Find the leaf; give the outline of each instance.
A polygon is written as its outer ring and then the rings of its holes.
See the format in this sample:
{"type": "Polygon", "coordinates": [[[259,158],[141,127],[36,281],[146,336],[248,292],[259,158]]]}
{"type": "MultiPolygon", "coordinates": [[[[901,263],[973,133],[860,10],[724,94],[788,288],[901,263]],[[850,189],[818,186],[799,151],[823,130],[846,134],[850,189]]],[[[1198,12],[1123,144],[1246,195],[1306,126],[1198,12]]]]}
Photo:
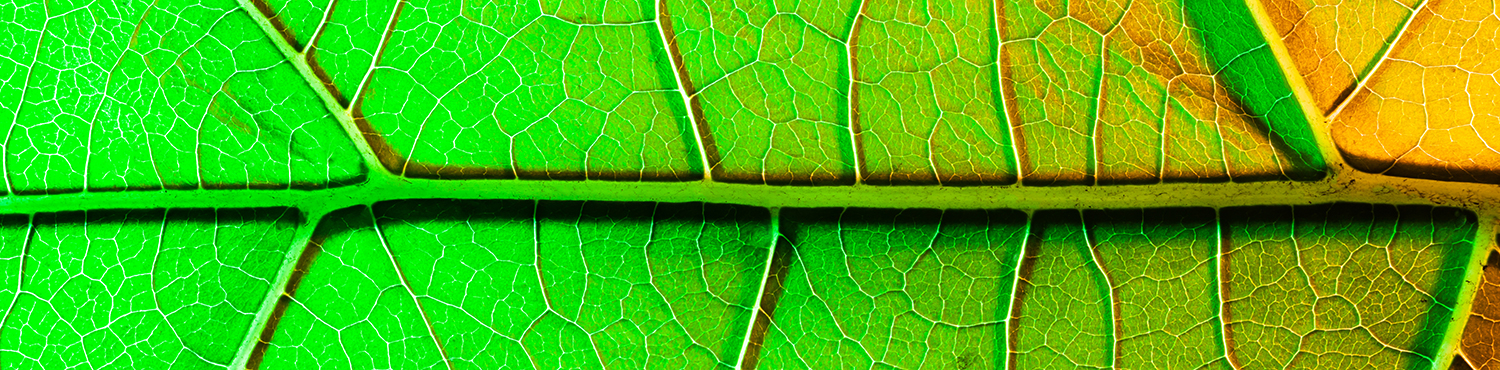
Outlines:
{"type": "Polygon", "coordinates": [[[1496,253],[1500,192],[1487,182],[1484,108],[1489,5],[1434,1],[1406,4],[1314,0],[901,2],[895,1],[484,1],[132,0],[0,4],[0,105],[7,139],[0,141],[0,296],[11,300],[0,315],[0,363],[7,368],[740,368],[1485,368],[1494,363],[1492,282],[1480,258],[1496,253]],[[1386,112],[1404,105],[1421,108],[1420,121],[1386,112]]]}
{"type": "Polygon", "coordinates": [[[1459,293],[1456,285],[1473,250],[1474,215],[1454,209],[1350,204],[1327,206],[1177,209],[1036,212],[988,211],[783,209],[774,235],[763,209],[697,204],[423,201],[388,203],[334,213],[315,238],[310,267],[291,291],[287,311],[265,351],[261,368],[344,367],[441,367],[444,357],[454,368],[536,367],[722,367],[803,368],[866,367],[876,363],[901,368],[1112,366],[1133,367],[1161,364],[1184,368],[1227,365],[1295,367],[1432,363],[1459,293]]]}

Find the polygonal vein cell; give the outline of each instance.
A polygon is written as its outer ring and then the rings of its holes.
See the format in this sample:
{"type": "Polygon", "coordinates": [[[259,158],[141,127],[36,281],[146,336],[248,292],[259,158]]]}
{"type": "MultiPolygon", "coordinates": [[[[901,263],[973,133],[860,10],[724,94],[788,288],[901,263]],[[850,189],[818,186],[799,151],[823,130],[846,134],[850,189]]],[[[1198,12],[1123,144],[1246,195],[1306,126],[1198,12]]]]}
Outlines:
{"type": "Polygon", "coordinates": [[[6,37],[0,39],[0,109],[0,126],[5,128],[4,162],[11,188],[18,193],[56,193],[89,190],[208,188],[321,188],[359,181],[365,175],[354,147],[315,95],[242,9],[231,0],[198,2],[162,1],[15,3],[0,5],[0,13],[13,14],[0,24],[6,37]]]}
{"type": "Polygon", "coordinates": [[[442,367],[438,344],[454,368],[730,368],[736,364],[764,268],[769,215],[764,209],[704,204],[631,204],[511,201],[495,202],[427,201],[381,203],[374,207],[380,232],[377,236],[362,208],[342,217],[349,226],[333,232],[294,295],[297,305],[282,319],[261,368],[303,368],[323,364],[359,368],[374,366],[442,367]],[[390,266],[393,259],[409,286],[403,287],[390,266]],[[422,311],[437,339],[433,341],[416,310],[422,311]],[[379,237],[383,235],[393,255],[385,255],[379,237]]]}
{"type": "Polygon", "coordinates": [[[1246,207],[1222,209],[1226,339],[1235,362],[1243,368],[1426,368],[1446,354],[1436,353],[1448,328],[1463,279],[1464,264],[1469,261],[1477,221],[1472,213],[1450,208],[1353,204],[1296,207],[1246,207]]]}
{"type": "Polygon", "coordinates": [[[13,368],[166,369],[224,368],[233,361],[238,347],[253,330],[250,325],[284,260],[300,216],[294,209],[258,209],[114,211],[71,212],[36,215],[23,256],[17,254],[22,231],[27,229],[25,217],[6,216],[2,230],[6,255],[3,275],[9,279],[20,276],[19,288],[0,332],[0,361],[13,368]]]}
{"type": "Polygon", "coordinates": [[[1356,90],[1331,122],[1332,136],[1339,150],[1352,166],[1363,171],[1397,176],[1500,184],[1500,107],[1500,84],[1497,80],[1500,33],[1500,17],[1493,2],[1428,0],[1415,14],[1378,68],[1371,72],[1366,83],[1356,90]]]}
{"type": "Polygon", "coordinates": [[[839,209],[790,209],[781,211],[783,246],[791,249],[780,291],[758,360],[760,369],[810,368],[869,368],[876,365],[913,369],[992,368],[1006,360],[1009,297],[1015,280],[1016,264],[1024,235],[1025,215],[1014,211],[966,211],[839,209]]]}
{"type": "MultiPolygon", "coordinates": [[[[389,149],[382,161],[399,175],[435,178],[485,178],[582,179],[676,181],[702,179],[703,171],[684,100],[677,88],[652,6],[650,1],[594,2],[539,2],[512,4],[441,1],[410,1],[403,3],[400,16],[366,88],[355,102],[355,115],[364,118],[377,139],[372,147],[389,149]]],[[[347,36],[329,33],[325,38],[347,36]]],[[[357,70],[357,62],[347,68],[357,70]]]]}

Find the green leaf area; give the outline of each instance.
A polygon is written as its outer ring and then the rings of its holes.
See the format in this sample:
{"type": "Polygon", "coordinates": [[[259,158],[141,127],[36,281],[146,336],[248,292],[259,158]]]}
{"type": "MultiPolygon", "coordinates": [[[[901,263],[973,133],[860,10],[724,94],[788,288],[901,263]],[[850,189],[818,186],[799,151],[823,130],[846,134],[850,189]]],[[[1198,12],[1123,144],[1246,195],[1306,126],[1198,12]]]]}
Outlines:
{"type": "Polygon", "coordinates": [[[780,209],[708,204],[439,200],[386,202],[336,211],[324,217],[303,250],[298,212],[288,209],[64,212],[0,218],[0,289],[11,298],[0,333],[0,362],[6,368],[158,369],[221,368],[244,356],[259,369],[479,368],[841,368],[964,369],[991,368],[1426,368],[1436,361],[1474,245],[1476,217],[1453,208],[1356,204],[1096,211],[780,209]],[[266,299],[281,263],[300,261],[280,299],[266,299]],[[275,312],[263,321],[256,312],[275,312]]]}
{"type": "Polygon", "coordinates": [[[1121,3],[1109,1],[1055,2],[1020,1],[919,3],[887,0],[751,1],[623,1],[504,3],[413,0],[327,9],[294,1],[270,0],[291,39],[314,43],[310,50],[340,97],[358,91],[353,101],[388,169],[405,176],[679,181],[709,176],[718,181],[778,184],[903,184],[1004,185],[1022,180],[1035,185],[1321,178],[1324,165],[1304,116],[1244,3],[1226,1],[1121,3]],[[310,28],[330,13],[323,31],[310,28]],[[373,64],[366,50],[383,50],[373,64]]]}
{"type": "Polygon", "coordinates": [[[1325,167],[1305,118],[1244,3],[1227,1],[1059,2],[1019,1],[920,4],[888,0],[750,1],[484,1],[132,0],[13,2],[0,5],[0,103],[5,191],[14,194],[163,189],[324,188],[362,182],[370,164],[409,177],[717,181],[764,184],[1030,185],[1322,179],[1325,167]]]}
{"type": "Polygon", "coordinates": [[[247,13],[232,1],[22,1],[0,4],[0,90],[0,127],[5,128],[3,165],[7,192],[18,194],[59,193],[132,189],[170,189],[323,188],[362,181],[366,174],[357,151],[316,94],[247,13]]]}

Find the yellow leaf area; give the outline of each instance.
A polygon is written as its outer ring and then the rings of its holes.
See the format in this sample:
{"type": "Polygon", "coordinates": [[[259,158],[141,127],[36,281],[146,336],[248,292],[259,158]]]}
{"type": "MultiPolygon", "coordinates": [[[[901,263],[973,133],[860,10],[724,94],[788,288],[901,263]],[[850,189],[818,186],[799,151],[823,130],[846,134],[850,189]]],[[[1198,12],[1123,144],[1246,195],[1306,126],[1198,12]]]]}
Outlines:
{"type": "Polygon", "coordinates": [[[1327,114],[1333,139],[1346,160],[1358,170],[1395,176],[1471,182],[1500,183],[1500,109],[1496,106],[1500,85],[1494,77],[1500,63],[1496,40],[1500,24],[1493,1],[1342,0],[1267,0],[1266,6],[1317,106],[1327,114]]]}

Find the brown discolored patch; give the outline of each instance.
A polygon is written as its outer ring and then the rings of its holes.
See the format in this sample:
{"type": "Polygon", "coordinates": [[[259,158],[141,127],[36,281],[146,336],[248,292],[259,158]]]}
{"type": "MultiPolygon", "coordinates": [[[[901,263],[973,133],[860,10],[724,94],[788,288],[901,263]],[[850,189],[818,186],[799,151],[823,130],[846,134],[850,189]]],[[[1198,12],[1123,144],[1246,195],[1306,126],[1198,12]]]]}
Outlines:
{"type": "Polygon", "coordinates": [[[576,181],[587,180],[622,181],[663,182],[676,182],[702,180],[701,174],[694,172],[646,171],[600,170],[557,170],[514,170],[515,178],[523,179],[576,181]]]}
{"type": "Polygon", "coordinates": [[[717,164],[710,162],[714,167],[713,177],[716,181],[734,183],[777,185],[826,186],[839,185],[853,185],[855,180],[851,173],[839,173],[824,171],[818,173],[798,174],[791,173],[781,174],[763,174],[747,172],[730,172],[722,170],[717,164]]]}
{"type": "Polygon", "coordinates": [[[515,179],[515,172],[509,168],[496,168],[476,166],[431,164],[404,160],[403,165],[393,172],[406,177],[455,180],[460,179],[515,179]]]}
{"type": "Polygon", "coordinates": [[[1450,364],[1450,370],[1474,370],[1473,366],[1472,366],[1464,356],[1460,355],[1455,355],[1452,360],[1450,364]]]}
{"type": "MultiPolygon", "coordinates": [[[[1464,329],[1461,343],[1462,351],[1477,369],[1500,369],[1500,252],[1490,251],[1482,272],[1482,280],[1474,298],[1471,314],[1464,329]]],[[[1455,365],[1462,360],[1455,359],[1455,365]]]]}

